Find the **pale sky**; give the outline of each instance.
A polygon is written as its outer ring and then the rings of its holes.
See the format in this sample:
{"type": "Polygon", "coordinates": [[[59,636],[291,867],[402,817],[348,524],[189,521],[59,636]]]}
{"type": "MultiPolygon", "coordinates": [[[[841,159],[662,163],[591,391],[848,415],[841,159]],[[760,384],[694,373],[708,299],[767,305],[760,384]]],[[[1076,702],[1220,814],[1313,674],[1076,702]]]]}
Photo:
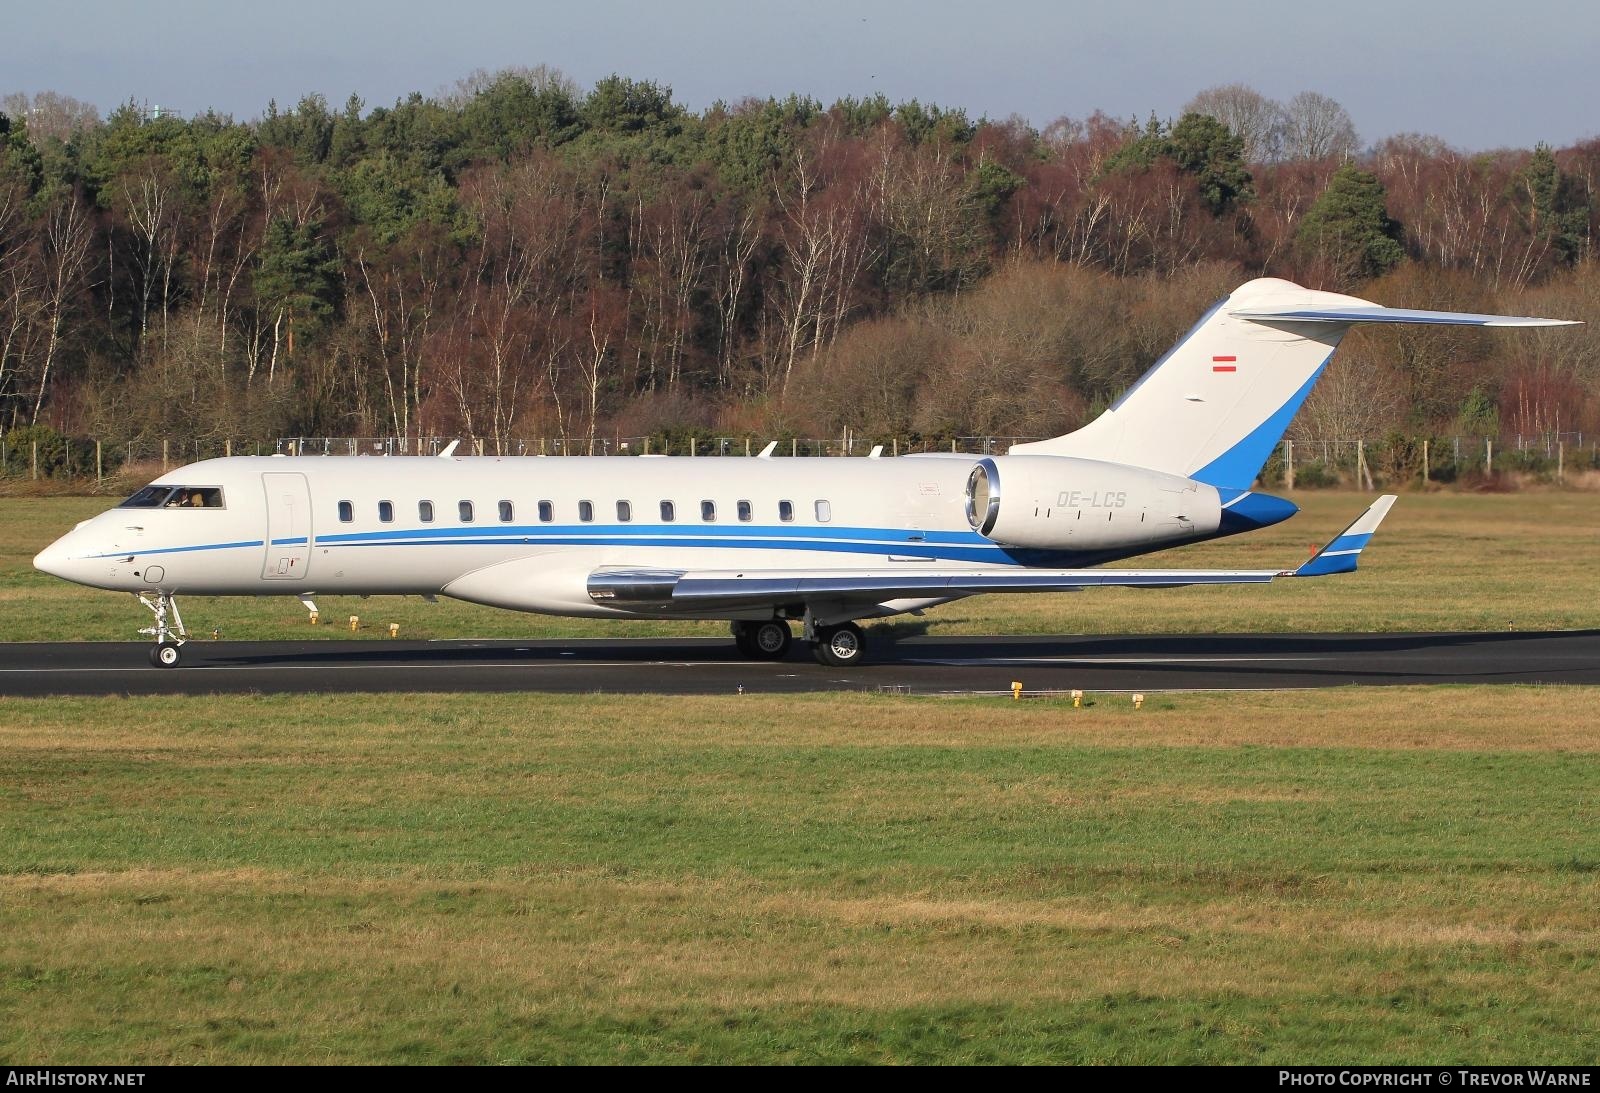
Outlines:
{"type": "Polygon", "coordinates": [[[1348,108],[1366,145],[1399,131],[1428,133],[1466,150],[1568,143],[1600,134],[1600,7],[1594,0],[1343,0],[1322,4],[1220,0],[1128,0],[1119,4],[1037,0],[869,0],[633,2],[629,0],[447,0],[271,0],[246,4],[222,0],[52,0],[48,3],[7,0],[0,8],[0,92],[55,90],[109,109],[130,98],[190,115],[212,107],[246,121],[261,114],[270,98],[287,107],[309,92],[322,92],[336,108],[354,91],[372,108],[415,91],[434,94],[473,70],[547,64],[586,88],[610,73],[671,85],[678,101],[697,112],[718,99],[805,93],[823,101],[882,92],[893,101],[913,98],[1000,119],[1015,112],[1039,127],[1062,115],[1082,118],[1098,108],[1120,118],[1176,115],[1195,91],[1238,81],[1281,101],[1307,89],[1330,96],[1348,108]]]}

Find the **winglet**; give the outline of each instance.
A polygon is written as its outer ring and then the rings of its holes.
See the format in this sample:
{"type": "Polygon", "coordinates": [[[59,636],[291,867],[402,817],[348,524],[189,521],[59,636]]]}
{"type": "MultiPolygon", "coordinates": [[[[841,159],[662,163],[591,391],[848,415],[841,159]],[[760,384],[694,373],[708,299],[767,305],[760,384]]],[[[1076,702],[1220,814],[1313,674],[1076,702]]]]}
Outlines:
{"type": "Polygon", "coordinates": [[[1291,573],[1295,577],[1319,576],[1355,571],[1360,553],[1370,540],[1396,499],[1396,495],[1382,495],[1356,520],[1305,563],[1291,573]]]}
{"type": "Polygon", "coordinates": [[[778,441],[770,441],[755,458],[768,459],[772,458],[777,446],[778,441]]]}
{"type": "Polygon", "coordinates": [[[448,458],[452,457],[460,442],[459,438],[453,440],[442,450],[437,454],[441,458],[448,458]]]}

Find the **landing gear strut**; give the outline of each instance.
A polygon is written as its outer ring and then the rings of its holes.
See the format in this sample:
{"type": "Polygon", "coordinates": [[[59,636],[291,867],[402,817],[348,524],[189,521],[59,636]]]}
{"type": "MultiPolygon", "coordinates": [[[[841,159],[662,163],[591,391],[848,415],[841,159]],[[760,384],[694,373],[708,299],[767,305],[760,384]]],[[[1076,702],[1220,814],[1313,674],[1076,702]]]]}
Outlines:
{"type": "Polygon", "coordinates": [[[144,593],[137,594],[141,603],[154,614],[154,622],[152,626],[140,629],[139,633],[153,637],[156,642],[149,653],[152,666],[167,668],[177,667],[182,659],[180,648],[189,638],[173,595],[163,592],[156,592],[153,597],[144,593]]]}
{"type": "Polygon", "coordinates": [[[746,657],[759,660],[781,660],[787,653],[793,640],[789,626],[781,620],[769,620],[761,622],[735,621],[730,625],[738,649],[746,657]]]}
{"type": "Polygon", "coordinates": [[[863,662],[866,646],[862,629],[853,622],[847,622],[834,626],[816,626],[813,648],[815,659],[824,666],[849,667],[858,665],[863,662]]]}

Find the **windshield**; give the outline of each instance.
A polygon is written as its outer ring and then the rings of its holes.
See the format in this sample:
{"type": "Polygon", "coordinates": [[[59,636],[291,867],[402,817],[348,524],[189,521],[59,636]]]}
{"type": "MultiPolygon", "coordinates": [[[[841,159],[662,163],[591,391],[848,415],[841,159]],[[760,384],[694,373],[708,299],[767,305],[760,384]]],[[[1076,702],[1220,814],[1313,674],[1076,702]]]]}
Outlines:
{"type": "Polygon", "coordinates": [[[219,487],[198,487],[159,485],[151,485],[145,487],[124,501],[120,507],[133,508],[192,508],[219,509],[224,507],[222,491],[219,487]]]}

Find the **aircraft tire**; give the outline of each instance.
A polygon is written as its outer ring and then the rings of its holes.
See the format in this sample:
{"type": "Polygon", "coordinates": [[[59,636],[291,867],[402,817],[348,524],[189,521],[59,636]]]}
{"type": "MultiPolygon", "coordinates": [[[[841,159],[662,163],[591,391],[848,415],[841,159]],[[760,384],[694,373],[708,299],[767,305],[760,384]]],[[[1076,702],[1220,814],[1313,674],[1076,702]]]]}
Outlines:
{"type": "Polygon", "coordinates": [[[152,647],[150,654],[150,661],[153,666],[163,668],[175,668],[181,664],[182,656],[179,645],[172,642],[162,642],[152,647]]]}
{"type": "Polygon", "coordinates": [[[865,659],[865,639],[862,629],[851,621],[836,626],[818,627],[812,653],[820,664],[832,667],[850,667],[860,665],[865,659]]]}
{"type": "Polygon", "coordinates": [[[779,620],[773,620],[752,625],[746,631],[753,656],[765,660],[782,660],[787,654],[792,642],[792,634],[787,623],[779,620]]]}

